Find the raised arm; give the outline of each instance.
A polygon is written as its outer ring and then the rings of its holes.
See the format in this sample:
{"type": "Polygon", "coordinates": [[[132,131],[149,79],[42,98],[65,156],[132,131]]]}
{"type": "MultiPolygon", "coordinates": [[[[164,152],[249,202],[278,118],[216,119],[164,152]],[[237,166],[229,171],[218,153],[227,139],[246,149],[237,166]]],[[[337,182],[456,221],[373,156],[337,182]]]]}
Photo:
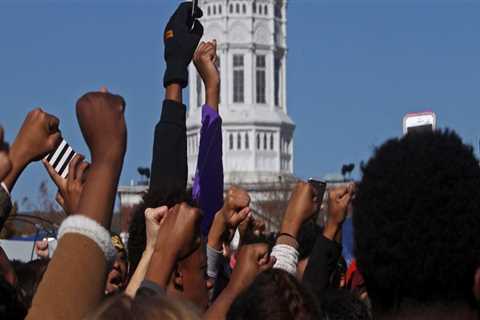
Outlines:
{"type": "Polygon", "coordinates": [[[341,246],[334,240],[340,231],[345,218],[352,194],[352,186],[333,189],[329,191],[328,204],[328,218],[322,235],[318,236],[308,261],[302,281],[303,285],[310,289],[320,301],[321,301],[326,290],[328,289],[330,276],[334,270],[341,255],[341,246]]]}
{"type": "Polygon", "coordinates": [[[112,263],[115,256],[115,250],[112,245],[108,229],[110,225],[115,195],[126,147],[126,127],[124,117],[125,104],[122,97],[104,92],[92,92],[81,97],[77,103],[77,116],[83,135],[91,153],[92,162],[89,171],[88,177],[83,189],[76,215],[71,216],[63,222],[58,235],[59,240],[57,248],[35,296],[27,319],[81,319],[97,306],[103,297],[108,263],[112,263]]]}
{"type": "Polygon", "coordinates": [[[199,203],[204,213],[201,228],[203,235],[208,234],[209,229],[213,221],[215,213],[222,207],[223,199],[223,173],[222,150],[222,121],[219,115],[218,110],[220,86],[220,78],[219,73],[215,64],[217,59],[216,50],[216,40],[210,42],[202,42],[196,51],[194,57],[194,64],[204,83],[206,95],[206,103],[202,109],[202,125],[200,137],[200,144],[195,178],[193,188],[193,196],[199,203]]]}
{"type": "MultiPolygon", "coordinates": [[[[182,101],[182,90],[188,84],[188,66],[192,59],[195,49],[203,34],[203,26],[197,21],[192,31],[191,28],[192,21],[190,17],[192,5],[189,1],[181,4],[172,16],[166,26],[164,34],[164,38],[166,69],[164,76],[165,98],[160,120],[155,127],[154,140],[151,169],[150,193],[161,193],[168,197],[169,195],[184,191],[186,186],[188,173],[187,158],[186,128],[185,124],[186,116],[186,108],[182,101]]],[[[200,18],[202,14],[201,10],[197,8],[195,12],[195,17],[200,18]]]]}

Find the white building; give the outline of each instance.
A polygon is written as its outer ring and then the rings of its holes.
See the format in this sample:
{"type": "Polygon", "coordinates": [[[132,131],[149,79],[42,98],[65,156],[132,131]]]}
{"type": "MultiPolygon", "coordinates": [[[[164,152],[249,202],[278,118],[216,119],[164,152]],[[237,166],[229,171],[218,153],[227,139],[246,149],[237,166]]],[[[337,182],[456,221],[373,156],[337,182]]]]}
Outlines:
{"type": "MultiPolygon", "coordinates": [[[[295,126],[287,114],[286,79],[286,56],[287,52],[286,33],[286,0],[199,0],[199,5],[205,14],[201,20],[205,30],[203,41],[217,39],[221,88],[220,111],[223,121],[223,160],[226,186],[232,183],[253,184],[274,182],[293,176],[293,134],[295,126]]],[[[190,77],[189,82],[190,105],[187,122],[187,137],[189,177],[194,178],[199,147],[201,120],[201,107],[205,100],[204,86],[192,63],[189,70],[190,77]]]]}

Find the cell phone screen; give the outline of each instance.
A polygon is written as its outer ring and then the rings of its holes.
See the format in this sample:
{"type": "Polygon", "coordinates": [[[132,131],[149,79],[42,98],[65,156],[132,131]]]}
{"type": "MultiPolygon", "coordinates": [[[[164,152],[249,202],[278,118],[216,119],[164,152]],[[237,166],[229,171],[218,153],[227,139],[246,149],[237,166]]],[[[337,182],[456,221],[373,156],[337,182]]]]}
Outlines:
{"type": "Polygon", "coordinates": [[[407,132],[410,133],[414,132],[416,133],[429,132],[433,131],[433,128],[431,124],[426,124],[428,125],[424,125],[412,127],[407,128],[407,132]]]}

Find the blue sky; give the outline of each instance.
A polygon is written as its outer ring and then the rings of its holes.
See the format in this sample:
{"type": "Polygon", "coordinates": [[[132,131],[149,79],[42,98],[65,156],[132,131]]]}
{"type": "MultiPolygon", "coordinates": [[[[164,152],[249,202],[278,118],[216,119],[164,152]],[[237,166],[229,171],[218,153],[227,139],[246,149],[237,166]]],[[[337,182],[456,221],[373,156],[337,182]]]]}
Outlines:
{"type": "MultiPolygon", "coordinates": [[[[367,160],[373,149],[386,139],[401,134],[401,119],[406,112],[430,109],[437,113],[439,126],[455,128],[478,152],[480,109],[480,2],[456,0],[400,0],[356,1],[290,0],[288,14],[288,109],[297,126],[295,134],[295,174],[301,177],[319,176],[338,171],[343,163],[367,160]]],[[[163,26],[178,2],[173,0],[142,1],[62,0],[52,1],[0,0],[0,122],[6,130],[7,139],[12,140],[27,112],[38,105],[59,117],[63,134],[78,151],[86,152],[75,117],[74,103],[81,94],[105,85],[112,91],[121,93],[127,101],[128,149],[121,181],[125,184],[137,177],[136,167],[150,164],[153,127],[158,118],[163,95],[162,74],[164,69],[162,39],[163,26]]],[[[39,183],[48,178],[41,164],[33,164],[26,171],[16,186],[14,197],[19,200],[27,194],[34,203],[39,183]]]]}

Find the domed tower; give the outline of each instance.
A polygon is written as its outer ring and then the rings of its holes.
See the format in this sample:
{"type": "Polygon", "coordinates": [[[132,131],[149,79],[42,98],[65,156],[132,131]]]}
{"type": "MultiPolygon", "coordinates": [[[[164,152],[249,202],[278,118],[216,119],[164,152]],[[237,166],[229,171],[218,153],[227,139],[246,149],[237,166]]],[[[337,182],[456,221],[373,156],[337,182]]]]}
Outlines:
{"type": "MultiPolygon", "coordinates": [[[[287,113],[286,78],[286,56],[287,52],[286,33],[287,0],[199,0],[199,5],[205,14],[201,20],[205,30],[203,40],[216,39],[218,44],[218,65],[221,76],[220,114],[223,120],[223,157],[225,180],[226,184],[235,183],[255,184],[260,183],[273,183],[293,175],[293,135],[295,126],[287,113]]],[[[205,100],[205,91],[200,77],[192,64],[189,68],[190,107],[188,112],[187,127],[188,164],[190,178],[194,177],[199,146],[201,119],[201,107],[205,100]]]]}

